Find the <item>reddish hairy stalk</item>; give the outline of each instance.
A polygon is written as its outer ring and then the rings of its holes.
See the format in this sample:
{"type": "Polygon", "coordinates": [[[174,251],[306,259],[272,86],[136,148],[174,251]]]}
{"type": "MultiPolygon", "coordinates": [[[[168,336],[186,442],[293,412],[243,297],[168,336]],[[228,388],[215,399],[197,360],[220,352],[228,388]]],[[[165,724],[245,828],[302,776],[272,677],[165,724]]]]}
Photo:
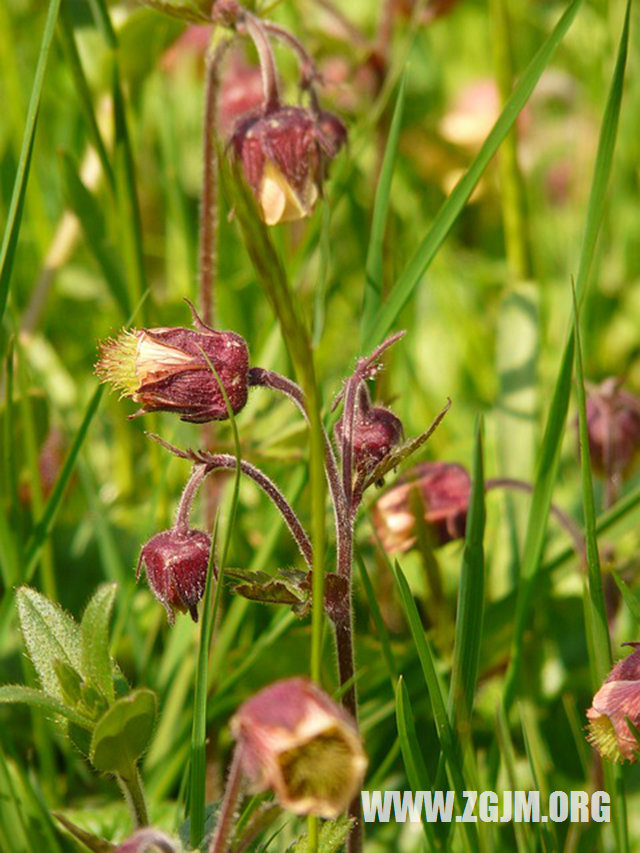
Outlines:
{"type": "Polygon", "coordinates": [[[229,848],[234,821],[234,817],[237,801],[241,791],[242,779],[241,754],[241,746],[236,746],[227,779],[224,798],[217,822],[216,829],[209,846],[208,853],[225,853],[229,848]]]}
{"type": "Polygon", "coordinates": [[[185,534],[189,531],[189,527],[190,513],[194,498],[206,474],[206,467],[202,465],[195,468],[183,491],[176,513],[174,528],[179,532],[185,534]]]}

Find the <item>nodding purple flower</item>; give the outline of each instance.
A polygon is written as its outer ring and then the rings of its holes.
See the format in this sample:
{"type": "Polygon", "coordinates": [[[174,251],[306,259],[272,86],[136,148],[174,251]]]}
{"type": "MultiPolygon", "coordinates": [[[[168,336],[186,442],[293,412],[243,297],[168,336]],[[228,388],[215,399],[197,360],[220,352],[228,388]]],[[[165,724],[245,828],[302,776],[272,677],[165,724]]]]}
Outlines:
{"type": "MultiPolygon", "coordinates": [[[[399,418],[386,408],[379,406],[371,406],[368,402],[368,395],[364,404],[362,397],[355,414],[353,432],[353,444],[352,448],[354,468],[358,474],[365,475],[373,470],[401,441],[404,433],[402,423],[399,418]]],[[[344,441],[343,428],[343,417],[336,423],[335,430],[336,439],[340,445],[344,441]]]]}
{"type": "Polygon", "coordinates": [[[438,546],[464,537],[471,486],[469,472],[461,465],[442,462],[426,462],[412,468],[376,502],[373,508],[373,518],[377,534],[385,550],[392,552],[407,552],[418,542],[417,512],[421,514],[423,522],[431,536],[433,545],[438,546]]]}
{"type": "Polygon", "coordinates": [[[636,728],[640,726],[640,643],[625,643],[634,647],[634,651],[616,664],[602,686],[593,697],[592,705],[586,713],[588,721],[588,739],[604,758],[613,762],[636,762],[639,745],[627,722],[627,717],[636,728]]]}
{"type": "Polygon", "coordinates": [[[298,107],[280,106],[266,113],[262,110],[251,113],[239,121],[231,137],[231,150],[256,198],[263,221],[269,226],[310,216],[321,193],[329,162],[335,157],[346,139],[346,130],[338,118],[327,112],[316,112],[298,107]]]}
{"type": "Polygon", "coordinates": [[[621,379],[609,377],[589,392],[587,398],[587,425],[591,462],[594,469],[599,474],[616,478],[624,476],[632,465],[640,445],[640,398],[621,389],[621,379]]]}
{"type": "Polygon", "coordinates": [[[174,624],[174,611],[189,612],[194,622],[198,621],[197,605],[204,594],[211,546],[211,538],[207,533],[193,529],[183,531],[173,528],[154,535],[142,548],[137,567],[136,576],[138,580],[143,566],[144,566],[150,588],[167,612],[169,623],[174,624]]]}
{"type": "Polygon", "coordinates": [[[316,685],[304,678],[293,678],[276,682],[262,690],[243,704],[230,722],[232,733],[237,742],[243,769],[251,781],[256,792],[272,789],[283,807],[297,814],[310,814],[332,819],[344,811],[361,786],[367,764],[367,760],[354,721],[316,685]]]}
{"type": "Polygon", "coordinates": [[[96,371],[101,380],[110,382],[143,407],[136,415],[154,411],[167,411],[179,414],[184,422],[199,423],[228,419],[228,409],[218,380],[211,369],[210,364],[215,368],[234,414],[242,409],[247,400],[249,358],[248,347],[243,338],[231,331],[215,331],[204,325],[193,312],[197,329],[177,328],[160,328],[124,331],[116,338],[102,343],[96,371]]]}

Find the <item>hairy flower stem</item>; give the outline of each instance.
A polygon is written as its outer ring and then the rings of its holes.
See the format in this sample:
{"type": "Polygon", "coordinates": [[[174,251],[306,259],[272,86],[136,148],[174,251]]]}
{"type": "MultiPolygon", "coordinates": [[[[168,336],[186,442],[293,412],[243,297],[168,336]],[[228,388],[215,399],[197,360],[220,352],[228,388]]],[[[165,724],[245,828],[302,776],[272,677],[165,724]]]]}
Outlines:
{"type": "Polygon", "coordinates": [[[263,106],[265,114],[277,110],[280,104],[279,86],[276,66],[271,45],[262,21],[246,10],[239,23],[239,29],[243,26],[255,45],[258,55],[261,69],[264,97],[264,102],[263,106]]]}
{"type": "Polygon", "coordinates": [[[144,827],[149,825],[149,821],[145,794],[143,789],[142,782],[137,766],[133,765],[130,773],[126,776],[118,774],[117,779],[123,793],[131,811],[136,828],[144,827]]]}
{"type": "Polygon", "coordinates": [[[177,531],[183,534],[188,533],[191,508],[196,494],[206,474],[206,466],[202,465],[195,468],[183,491],[176,513],[174,526],[177,531]]]}
{"type": "MultiPolygon", "coordinates": [[[[323,435],[325,447],[325,468],[327,481],[333,504],[337,535],[338,565],[344,560],[350,560],[351,545],[349,544],[351,536],[348,508],[342,485],[334,452],[326,433],[323,429],[323,435]],[[348,556],[342,557],[343,551],[348,556]]],[[[248,377],[249,385],[269,388],[284,394],[295,404],[308,423],[309,417],[302,389],[293,381],[275,372],[261,368],[251,368],[248,377]]]]}
{"type": "Polygon", "coordinates": [[[231,834],[233,827],[234,816],[236,805],[241,789],[242,778],[241,755],[241,747],[236,747],[228,774],[223,803],[217,820],[216,829],[209,846],[208,853],[225,853],[229,848],[231,834]]]}
{"type": "MultiPolygon", "coordinates": [[[[262,489],[279,511],[297,544],[301,554],[307,565],[311,570],[313,561],[313,554],[310,540],[295,512],[282,493],[269,477],[258,468],[245,460],[241,460],[240,465],[241,472],[250,478],[262,489]]],[[[229,454],[217,454],[201,453],[200,457],[205,465],[205,476],[214,471],[220,469],[235,470],[237,465],[236,457],[229,454]]]]}

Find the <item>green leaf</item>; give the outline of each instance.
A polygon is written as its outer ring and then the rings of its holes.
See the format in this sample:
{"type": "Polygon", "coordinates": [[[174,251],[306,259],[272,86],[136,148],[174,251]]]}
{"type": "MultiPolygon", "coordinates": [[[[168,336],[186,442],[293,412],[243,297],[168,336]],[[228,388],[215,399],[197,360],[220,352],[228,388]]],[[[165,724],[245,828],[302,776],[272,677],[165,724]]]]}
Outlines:
{"type": "Polygon", "coordinates": [[[156,717],[157,703],[155,694],[150,690],[142,688],[134,691],[128,696],[116,701],[99,720],[94,729],[90,750],[90,760],[94,767],[101,772],[118,774],[126,778],[130,776],[132,768],[147,747],[152,735],[156,717]]]}
{"type": "Polygon", "coordinates": [[[477,681],[483,630],[485,597],[484,590],[484,556],[483,545],[485,520],[484,493],[482,420],[478,418],[476,431],[471,493],[470,497],[456,614],[456,629],[449,701],[449,714],[452,724],[459,734],[468,733],[477,681]]]}
{"type": "Polygon", "coordinates": [[[308,573],[294,570],[278,570],[275,576],[264,572],[245,569],[227,568],[225,572],[225,578],[234,581],[233,592],[250,600],[268,603],[295,605],[303,603],[309,598],[310,590],[310,584],[308,580],[308,573]]]}
{"type": "Polygon", "coordinates": [[[19,161],[13,187],[11,199],[0,252],[0,322],[2,321],[7,302],[15,254],[21,222],[24,200],[29,173],[43,83],[61,0],[50,0],[45,25],[38,62],[33,83],[19,161]]]}
{"type": "Polygon", "coordinates": [[[392,181],[403,115],[407,74],[406,69],[400,82],[374,202],[372,221],[365,271],[365,285],[361,326],[361,347],[368,345],[369,333],[380,309],[383,287],[383,242],[388,213],[392,181]]]}
{"type": "Polygon", "coordinates": [[[94,723],[89,719],[59,699],[41,690],[20,685],[2,685],[0,689],[0,704],[23,703],[61,716],[84,729],[90,729],[94,723]]]}
{"type": "Polygon", "coordinates": [[[65,698],[55,670],[55,661],[59,659],[79,673],[82,671],[81,650],[81,638],[79,626],[63,609],[32,588],[20,587],[16,594],[19,619],[27,651],[39,677],[42,686],[45,692],[61,700],[65,698]]]}
{"type": "Polygon", "coordinates": [[[114,701],[113,666],[109,650],[109,623],[115,599],[117,587],[115,583],[110,583],[99,586],[84,611],[81,623],[83,673],[104,696],[110,703],[114,701]]]}
{"type": "Polygon", "coordinates": [[[548,64],[554,51],[563,38],[577,13],[582,0],[572,0],[550,35],[543,44],[527,67],[478,154],[464,176],[440,209],[429,231],[411,258],[378,315],[376,324],[371,331],[369,339],[374,346],[383,340],[421,280],[447,236],[492,158],[509,132],[548,64]]]}

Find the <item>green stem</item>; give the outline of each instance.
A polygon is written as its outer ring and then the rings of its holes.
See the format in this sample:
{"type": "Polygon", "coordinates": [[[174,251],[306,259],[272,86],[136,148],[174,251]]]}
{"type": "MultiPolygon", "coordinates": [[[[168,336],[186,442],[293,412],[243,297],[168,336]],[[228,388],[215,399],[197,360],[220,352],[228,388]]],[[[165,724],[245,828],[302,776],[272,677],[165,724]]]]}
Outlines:
{"type": "Polygon", "coordinates": [[[141,778],[137,766],[133,765],[130,772],[127,775],[119,774],[117,778],[131,811],[136,828],[144,827],[149,825],[149,821],[146,800],[141,778]]]}

